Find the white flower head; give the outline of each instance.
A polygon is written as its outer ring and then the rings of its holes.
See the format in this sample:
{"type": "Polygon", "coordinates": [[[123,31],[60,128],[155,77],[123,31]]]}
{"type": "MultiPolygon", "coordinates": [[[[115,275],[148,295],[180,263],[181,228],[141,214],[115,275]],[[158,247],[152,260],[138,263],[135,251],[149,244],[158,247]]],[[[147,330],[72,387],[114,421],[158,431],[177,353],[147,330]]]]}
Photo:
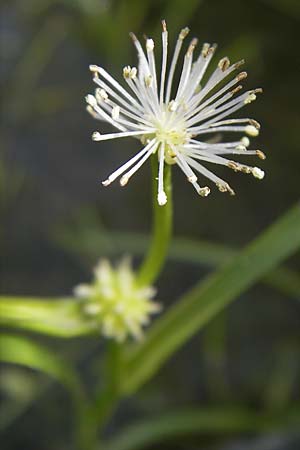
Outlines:
{"type": "Polygon", "coordinates": [[[92,284],[81,284],[75,287],[74,293],[77,297],[82,299],[83,311],[100,329],[102,334],[106,337],[115,339],[121,343],[130,335],[137,339],[141,338],[143,334],[143,327],[149,323],[151,314],[159,312],[161,308],[160,305],[152,300],[156,290],[150,286],[141,286],[137,285],[130,263],[128,259],[123,259],[115,270],[107,260],[101,260],[94,270],[94,279],[92,284]]]}
{"type": "Polygon", "coordinates": [[[204,44],[198,56],[194,60],[194,54],[198,39],[192,39],[184,56],[178,84],[174,78],[183,41],[189,32],[188,28],[183,29],[179,34],[173,54],[168,64],[168,33],[165,21],[162,21],[162,56],[160,76],[158,79],[154,54],[154,40],[146,39],[146,52],[134,34],[130,33],[137,51],[139,63],[138,68],[127,66],[123,69],[123,76],[130,90],[125,89],[104,69],[95,65],[89,66],[98,87],[95,94],[86,97],[88,111],[97,119],[107,121],[119,131],[104,135],[97,131],[93,133],[93,140],[100,141],[131,136],[140,140],[143,148],[102,182],[106,187],[119,177],[121,186],[125,186],[131,177],[153,154],[157,154],[159,163],[158,178],[158,204],[163,205],[168,201],[164,188],[164,164],[177,164],[200,195],[205,197],[211,192],[208,186],[199,186],[196,172],[212,181],[221,192],[235,193],[230,186],[206,167],[206,163],[213,163],[227,166],[237,172],[251,173],[255,178],[262,179],[265,173],[260,169],[233,161],[226,155],[256,155],[261,159],[265,159],[264,153],[259,150],[249,150],[250,141],[247,136],[254,137],[259,134],[260,125],[251,118],[227,119],[230,115],[256,99],[256,94],[263,92],[260,88],[240,93],[242,87],[239,83],[248,76],[246,72],[235,73],[245,61],[231,64],[227,56],[221,59],[205,84],[201,84],[206,71],[216,49],[216,45],[204,44]],[[247,134],[239,140],[226,142],[220,141],[220,135],[224,132],[247,134]],[[211,134],[218,135],[206,143],[211,134]]]}

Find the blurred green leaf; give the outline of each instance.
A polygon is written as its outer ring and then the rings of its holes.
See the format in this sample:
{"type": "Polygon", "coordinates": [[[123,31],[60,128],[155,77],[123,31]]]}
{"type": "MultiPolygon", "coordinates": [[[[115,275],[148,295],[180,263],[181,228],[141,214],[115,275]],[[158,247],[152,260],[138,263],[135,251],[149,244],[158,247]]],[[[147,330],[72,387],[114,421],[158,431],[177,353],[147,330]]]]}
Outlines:
{"type": "MultiPolygon", "coordinates": [[[[63,229],[58,230],[54,239],[60,243],[64,248],[77,256],[80,261],[87,258],[95,260],[101,255],[106,256],[121,254],[128,252],[138,255],[143,255],[150,242],[148,235],[140,233],[108,232],[104,230],[102,225],[96,217],[90,213],[84,220],[80,219],[73,228],[63,229]]],[[[238,254],[239,250],[231,248],[223,244],[185,238],[174,238],[169,249],[168,258],[175,261],[200,264],[210,267],[219,266],[225,264],[238,254]]],[[[300,300],[300,275],[285,267],[277,267],[260,280],[287,295],[300,300]]]]}
{"type": "Polygon", "coordinates": [[[263,391],[263,401],[266,409],[270,411],[282,410],[288,407],[292,400],[297,385],[300,365],[299,352],[299,345],[296,341],[295,343],[287,341],[278,348],[273,349],[273,366],[265,380],[265,385],[263,391]]]}
{"type": "Polygon", "coordinates": [[[211,433],[214,435],[217,433],[223,434],[228,433],[255,432],[273,429],[277,431],[281,428],[286,427],[297,429],[300,416],[300,409],[298,405],[276,415],[269,415],[257,413],[240,407],[208,407],[204,408],[183,410],[178,412],[173,412],[165,413],[153,418],[139,422],[126,428],[110,441],[105,443],[105,450],[134,450],[152,446],[166,439],[173,439],[190,434],[211,433]]]}
{"type": "Polygon", "coordinates": [[[27,372],[18,367],[7,366],[1,368],[0,386],[1,398],[0,421],[0,429],[1,431],[8,427],[28,409],[34,400],[44,391],[47,384],[43,378],[43,375],[39,373],[38,375],[27,372]]]}
{"type": "Polygon", "coordinates": [[[264,3],[270,6],[270,8],[275,9],[282,13],[286,14],[293,17],[294,18],[300,18],[300,5],[299,0],[260,0],[264,3]]]}
{"type": "Polygon", "coordinates": [[[0,324],[5,326],[28,330],[62,338],[70,338],[95,333],[95,328],[92,322],[87,320],[83,314],[80,302],[76,299],[69,298],[55,299],[41,299],[26,297],[16,297],[2,296],[0,299],[0,324]]]}
{"type": "Polygon", "coordinates": [[[84,398],[83,390],[80,382],[74,369],[65,361],[60,358],[57,353],[44,346],[25,337],[7,334],[2,334],[0,337],[0,361],[7,363],[15,364],[23,366],[43,372],[50,376],[59,382],[69,390],[76,399],[84,398]]]}
{"type": "Polygon", "coordinates": [[[141,344],[135,346],[128,352],[123,383],[123,389],[125,393],[131,393],[137,389],[160,369],[165,361],[212,318],[227,306],[243,292],[266,274],[283,260],[297,251],[300,246],[300,207],[298,203],[249,245],[238,255],[221,269],[207,279],[204,283],[200,282],[185,295],[165,314],[159,318],[150,330],[141,344]]]}
{"type": "Polygon", "coordinates": [[[31,42],[27,46],[17,64],[14,70],[13,75],[10,80],[9,89],[3,93],[8,97],[7,103],[9,107],[8,111],[13,113],[14,117],[18,119],[22,119],[33,112],[31,106],[31,96],[35,89],[42,74],[57,48],[65,38],[67,34],[69,24],[67,19],[59,16],[50,16],[46,18],[45,22],[33,37],[31,42]]]}

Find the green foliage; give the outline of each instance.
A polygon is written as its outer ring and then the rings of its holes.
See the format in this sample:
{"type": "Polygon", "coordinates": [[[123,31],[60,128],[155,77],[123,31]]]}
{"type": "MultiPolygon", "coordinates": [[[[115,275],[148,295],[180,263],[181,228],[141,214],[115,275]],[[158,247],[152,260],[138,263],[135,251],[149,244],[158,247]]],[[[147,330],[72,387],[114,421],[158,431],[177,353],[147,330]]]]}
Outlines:
{"type": "Polygon", "coordinates": [[[175,439],[182,436],[197,434],[202,433],[215,435],[220,434],[245,433],[269,430],[277,430],[282,427],[296,430],[298,426],[298,422],[300,415],[300,410],[299,405],[290,411],[286,411],[275,414],[258,413],[239,407],[228,406],[228,407],[208,407],[202,408],[167,412],[147,420],[139,421],[135,424],[121,431],[118,436],[105,443],[106,450],[136,450],[148,447],[156,444],[167,439],[175,439]]]}
{"type": "Polygon", "coordinates": [[[82,400],[84,396],[82,391],[81,384],[74,369],[65,361],[64,361],[47,347],[29,339],[18,335],[2,334],[0,337],[0,361],[7,363],[15,364],[25,366],[32,369],[40,371],[50,376],[60,383],[76,398],[82,400]]]}
{"type": "Polygon", "coordinates": [[[62,338],[67,338],[80,336],[95,333],[95,325],[84,316],[81,303],[76,298],[48,299],[41,299],[25,297],[18,297],[2,296],[0,299],[0,324],[8,327],[12,327],[37,332],[62,338]]]}
{"type": "Polygon", "coordinates": [[[235,258],[204,282],[200,281],[191,291],[186,294],[164,315],[154,324],[143,343],[129,352],[123,389],[129,393],[136,390],[142,384],[155,374],[164,362],[194,334],[201,329],[204,325],[233,301],[243,292],[283,260],[298,250],[300,246],[300,208],[298,203],[282,218],[249,245],[235,258]]]}

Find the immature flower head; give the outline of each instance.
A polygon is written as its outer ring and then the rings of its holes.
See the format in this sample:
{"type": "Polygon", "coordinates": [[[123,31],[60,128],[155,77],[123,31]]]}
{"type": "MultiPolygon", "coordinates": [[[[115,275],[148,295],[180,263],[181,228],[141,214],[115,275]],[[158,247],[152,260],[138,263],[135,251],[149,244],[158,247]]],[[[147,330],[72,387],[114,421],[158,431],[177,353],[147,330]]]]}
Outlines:
{"type": "Polygon", "coordinates": [[[155,293],[155,291],[151,286],[141,287],[137,285],[130,263],[128,259],[124,259],[115,270],[107,260],[101,260],[94,270],[94,279],[92,284],[80,284],[74,290],[75,295],[83,300],[83,308],[84,312],[100,329],[103,335],[121,342],[130,335],[137,339],[142,338],[142,327],[148,324],[150,320],[150,315],[160,310],[160,305],[151,300],[155,293]]]}
{"type": "Polygon", "coordinates": [[[210,187],[199,185],[195,171],[212,181],[221,192],[229,192],[232,196],[235,192],[226,182],[207,169],[203,163],[214,163],[227,166],[237,172],[249,173],[261,180],[265,173],[257,167],[253,167],[228,159],[227,155],[257,155],[261,160],[266,158],[261,150],[249,150],[250,141],[247,136],[254,137],[259,134],[260,125],[252,118],[225,119],[231,114],[255,100],[258,93],[262,92],[261,88],[239,93],[242,87],[239,83],[247,76],[246,72],[235,73],[242,65],[243,61],[231,64],[227,57],[222,58],[205,84],[201,85],[203,77],[217,46],[204,43],[198,56],[193,60],[197,39],[192,39],[185,54],[178,84],[174,82],[174,77],[183,41],[189,32],[188,28],[183,29],[180,33],[172,56],[168,64],[168,34],[165,21],[163,21],[161,71],[158,79],[154,54],[154,41],[146,38],[146,52],[133,33],[130,33],[138,54],[139,64],[138,68],[127,66],[123,69],[123,76],[131,91],[127,90],[102,68],[94,65],[90,66],[97,88],[94,94],[86,97],[88,111],[97,119],[107,121],[116,128],[118,132],[103,135],[97,131],[93,133],[93,140],[98,141],[132,136],[140,140],[143,146],[138,153],[109,176],[103,183],[106,187],[119,177],[121,186],[126,185],[130,178],[153,154],[157,154],[159,163],[158,178],[158,204],[163,205],[168,201],[164,188],[164,164],[177,164],[198,193],[205,198],[210,192],[210,187]],[[219,141],[222,132],[239,133],[245,134],[240,140],[228,141],[219,141]],[[207,143],[212,134],[216,135],[207,143]]]}

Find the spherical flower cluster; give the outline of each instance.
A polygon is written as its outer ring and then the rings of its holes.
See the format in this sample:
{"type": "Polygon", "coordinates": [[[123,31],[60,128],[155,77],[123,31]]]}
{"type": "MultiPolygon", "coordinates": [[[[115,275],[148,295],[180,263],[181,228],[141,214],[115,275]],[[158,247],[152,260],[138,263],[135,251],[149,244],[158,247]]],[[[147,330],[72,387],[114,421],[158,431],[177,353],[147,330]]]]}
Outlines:
{"type": "Polygon", "coordinates": [[[249,173],[261,180],[264,176],[263,170],[228,159],[227,155],[237,155],[242,156],[257,155],[261,160],[266,158],[261,150],[249,150],[250,141],[248,136],[253,137],[259,134],[260,125],[254,119],[248,118],[227,119],[230,115],[256,99],[256,95],[262,91],[260,88],[239,93],[242,87],[239,83],[246,78],[247,73],[243,71],[231,77],[242,65],[244,61],[231,64],[227,57],[222,58],[215,69],[203,85],[203,78],[215,51],[216,45],[204,44],[197,58],[193,60],[197,39],[192,39],[183,59],[183,64],[178,83],[175,76],[182,44],[189,31],[186,27],[180,33],[172,57],[168,64],[168,32],[163,20],[162,43],[162,55],[160,79],[157,74],[153,39],[146,39],[146,53],[133,33],[131,35],[138,54],[139,68],[127,66],[123,69],[123,75],[131,93],[120,84],[103,68],[94,65],[90,66],[94,81],[98,86],[94,95],[87,95],[88,110],[95,118],[109,123],[119,131],[115,133],[102,134],[98,131],[93,133],[93,140],[100,141],[131,136],[140,140],[144,147],[102,182],[106,187],[120,176],[120,185],[124,187],[132,176],[153,154],[157,154],[159,164],[157,197],[159,205],[163,205],[168,201],[164,188],[164,164],[177,164],[199,195],[206,197],[210,192],[209,186],[199,186],[196,172],[212,181],[221,192],[228,192],[234,196],[234,192],[227,182],[217,176],[206,167],[206,163],[213,163],[226,166],[237,172],[249,173]],[[222,133],[245,133],[241,140],[227,141],[221,140],[222,133]],[[216,136],[208,141],[213,132],[216,136]]]}
{"type": "Polygon", "coordinates": [[[124,259],[115,270],[107,260],[101,260],[94,270],[94,279],[92,284],[81,284],[74,288],[74,292],[76,296],[82,299],[84,312],[95,324],[100,329],[102,334],[106,337],[115,339],[119,342],[122,342],[130,335],[139,340],[143,336],[142,328],[149,323],[151,314],[158,312],[161,306],[151,300],[155,293],[154,288],[147,286],[141,287],[137,285],[130,263],[128,259],[124,259]]]}

